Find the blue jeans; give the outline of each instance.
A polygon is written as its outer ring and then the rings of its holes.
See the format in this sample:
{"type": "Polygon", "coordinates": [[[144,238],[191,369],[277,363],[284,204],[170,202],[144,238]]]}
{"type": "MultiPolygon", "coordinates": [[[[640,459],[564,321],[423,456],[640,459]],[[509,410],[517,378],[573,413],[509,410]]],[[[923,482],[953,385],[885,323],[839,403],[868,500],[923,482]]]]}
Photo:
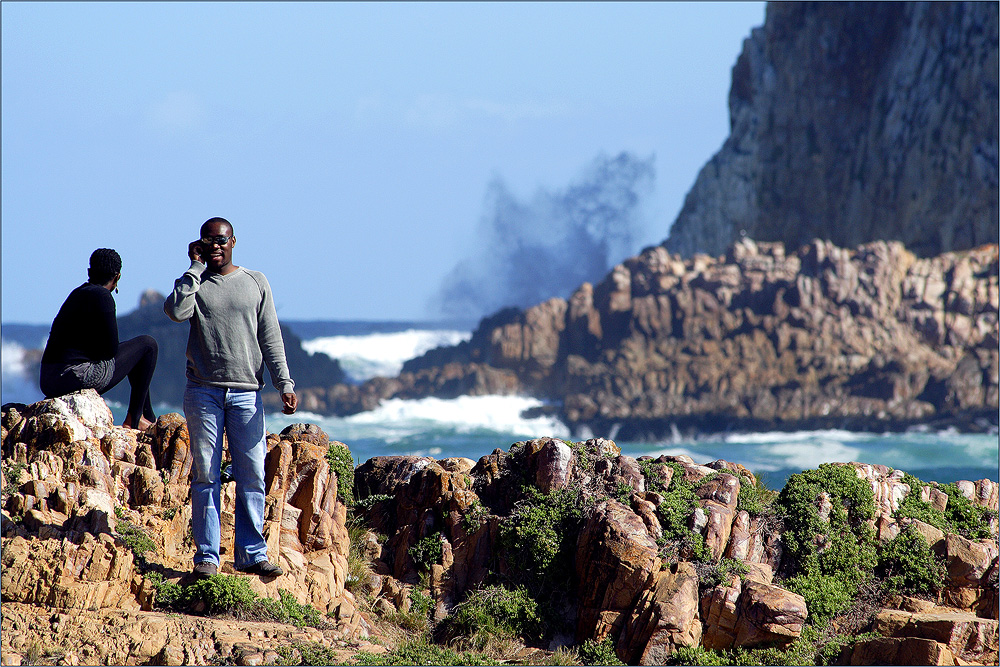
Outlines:
{"type": "Polygon", "coordinates": [[[220,562],[220,532],[221,490],[220,475],[224,430],[227,437],[236,487],[235,508],[234,563],[236,568],[243,568],[268,559],[266,542],[263,535],[263,524],[265,501],[264,467],[266,447],[262,399],[259,391],[241,391],[189,383],[184,392],[184,409],[190,436],[192,459],[192,531],[197,550],[193,563],[210,562],[218,566],[220,562]]]}

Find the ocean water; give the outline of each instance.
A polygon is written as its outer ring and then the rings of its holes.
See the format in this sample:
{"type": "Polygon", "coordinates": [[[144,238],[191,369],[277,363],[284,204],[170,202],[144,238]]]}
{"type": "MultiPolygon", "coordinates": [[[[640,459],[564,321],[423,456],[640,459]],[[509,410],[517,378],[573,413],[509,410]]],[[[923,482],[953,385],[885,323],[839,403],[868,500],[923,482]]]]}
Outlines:
{"type": "MultiPolygon", "coordinates": [[[[951,431],[918,431],[887,434],[824,430],[796,432],[730,433],[689,439],[679,437],[659,442],[616,441],[625,453],[633,457],[686,454],[699,464],[721,459],[745,465],[771,488],[782,488],[789,475],[829,462],[853,461],[882,464],[906,471],[926,481],[951,482],[959,479],[999,481],[998,434],[964,434],[951,431]]],[[[347,444],[358,464],[374,456],[407,454],[435,457],[465,457],[476,460],[498,448],[505,451],[516,441],[547,436],[576,440],[609,434],[573,433],[554,417],[524,418],[524,410],[543,405],[538,399],[516,396],[469,396],[452,399],[389,400],[373,411],[342,418],[300,412],[290,416],[279,414],[267,415],[267,431],[278,432],[292,423],[317,423],[331,438],[347,444]]],[[[309,353],[324,352],[339,359],[351,378],[359,382],[375,375],[396,375],[404,361],[439,345],[452,345],[471,336],[467,330],[402,327],[398,331],[386,330],[384,323],[375,331],[312,337],[303,342],[309,353]]],[[[3,402],[31,402],[42,397],[32,380],[23,377],[23,344],[3,340],[3,402]]],[[[158,414],[180,410],[177,406],[155,405],[158,414]]],[[[111,404],[118,423],[124,416],[124,406],[111,404]]]]}

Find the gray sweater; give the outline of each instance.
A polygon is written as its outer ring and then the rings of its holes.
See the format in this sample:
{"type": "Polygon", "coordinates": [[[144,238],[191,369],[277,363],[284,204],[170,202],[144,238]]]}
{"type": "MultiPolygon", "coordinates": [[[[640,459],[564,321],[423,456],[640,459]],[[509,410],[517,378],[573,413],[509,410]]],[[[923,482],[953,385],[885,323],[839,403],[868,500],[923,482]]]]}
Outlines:
{"type": "Polygon", "coordinates": [[[175,322],[191,321],[187,349],[187,378],[198,384],[241,390],[259,390],[264,387],[263,372],[265,362],[275,387],[280,393],[292,393],[295,384],[290,377],[270,286],[262,273],[241,267],[227,275],[206,271],[206,265],[193,260],[190,267],[175,283],[173,290],[164,303],[164,312],[175,322]]]}

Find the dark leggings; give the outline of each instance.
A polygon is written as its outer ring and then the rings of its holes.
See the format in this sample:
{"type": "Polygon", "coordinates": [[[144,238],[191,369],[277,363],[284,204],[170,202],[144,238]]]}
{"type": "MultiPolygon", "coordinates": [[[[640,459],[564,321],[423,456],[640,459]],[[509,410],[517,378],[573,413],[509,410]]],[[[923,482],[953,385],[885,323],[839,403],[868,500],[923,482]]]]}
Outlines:
{"type": "Polygon", "coordinates": [[[140,415],[150,421],[155,421],[156,417],[153,412],[149,395],[149,389],[157,359],[158,347],[155,339],[146,334],[120,342],[115,356],[114,373],[105,387],[98,390],[102,395],[118,384],[127,376],[131,387],[127,416],[131,417],[133,427],[138,425],[140,415]]]}

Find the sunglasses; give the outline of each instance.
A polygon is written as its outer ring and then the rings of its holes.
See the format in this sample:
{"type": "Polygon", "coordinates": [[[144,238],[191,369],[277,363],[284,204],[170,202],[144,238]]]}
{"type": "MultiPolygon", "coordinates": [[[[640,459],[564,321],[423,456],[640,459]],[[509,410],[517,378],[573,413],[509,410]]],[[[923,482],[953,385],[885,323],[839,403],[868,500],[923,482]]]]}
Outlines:
{"type": "Polygon", "coordinates": [[[208,246],[214,245],[223,246],[227,244],[233,237],[231,236],[220,236],[208,237],[202,237],[200,240],[201,244],[208,246]]]}

